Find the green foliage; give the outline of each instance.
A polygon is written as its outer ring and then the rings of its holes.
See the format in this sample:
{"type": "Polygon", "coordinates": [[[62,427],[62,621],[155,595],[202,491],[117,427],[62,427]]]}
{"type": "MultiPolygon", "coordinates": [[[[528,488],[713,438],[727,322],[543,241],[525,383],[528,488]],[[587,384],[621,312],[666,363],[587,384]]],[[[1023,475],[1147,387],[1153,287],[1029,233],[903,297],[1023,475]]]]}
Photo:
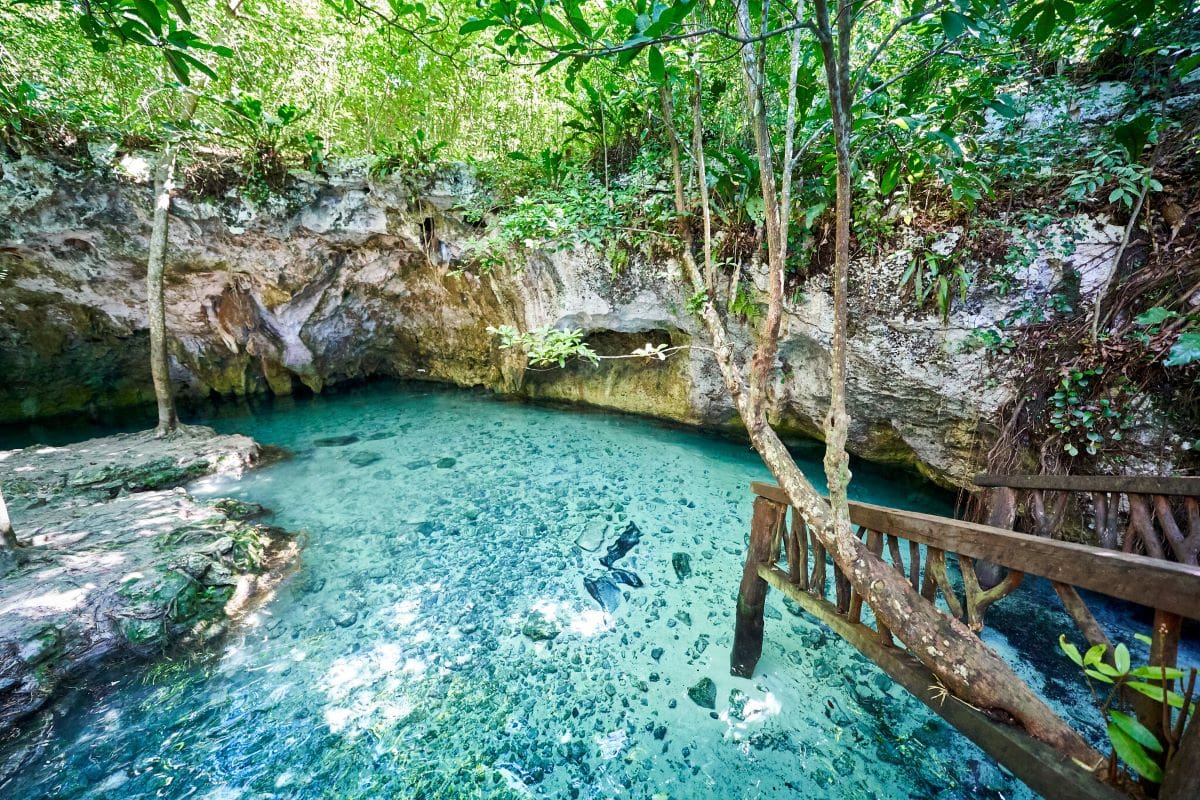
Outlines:
{"type": "MultiPolygon", "coordinates": [[[[1091,689],[1106,724],[1106,730],[1115,755],[1142,778],[1157,783],[1163,780],[1163,770],[1156,755],[1163,753],[1163,744],[1156,735],[1133,716],[1114,707],[1131,692],[1136,692],[1166,706],[1164,717],[1169,721],[1173,720],[1171,709],[1185,717],[1195,713],[1195,705],[1178,693],[1163,687],[1160,681],[1177,681],[1186,677],[1186,673],[1178,668],[1144,665],[1133,667],[1130,653],[1126,645],[1118,643],[1107,660],[1108,646],[1104,644],[1093,645],[1084,654],[1063,635],[1059,639],[1060,648],[1072,662],[1081,669],[1090,685],[1094,681],[1109,688],[1102,699],[1093,685],[1091,689]]],[[[1147,641],[1148,637],[1138,635],[1139,640],[1147,641]]]]}
{"type": "Polygon", "coordinates": [[[223,140],[235,144],[244,152],[245,190],[248,197],[258,203],[265,202],[271,194],[283,190],[289,162],[299,156],[304,156],[309,167],[317,167],[323,160],[320,138],[310,131],[300,131],[299,124],[309,114],[290,104],[281,104],[273,111],[266,110],[260,99],[251,95],[241,94],[218,101],[225,113],[225,124],[213,132],[223,140]]]}
{"type": "Polygon", "coordinates": [[[1101,366],[1096,368],[1071,370],[1062,375],[1056,390],[1050,399],[1050,424],[1061,436],[1064,451],[1072,457],[1079,455],[1081,449],[1092,455],[1098,454],[1105,444],[1122,440],[1122,432],[1132,426],[1132,417],[1124,408],[1123,401],[1128,388],[1124,382],[1118,382],[1115,388],[1109,390],[1110,396],[1096,398],[1092,388],[1098,381],[1104,370],[1101,366]]]}
{"type": "Polygon", "coordinates": [[[1065,191],[1066,198],[1077,203],[1094,202],[1102,190],[1108,190],[1105,202],[1112,203],[1118,202],[1130,209],[1144,190],[1157,192],[1162,190],[1162,184],[1151,176],[1148,169],[1128,160],[1128,153],[1123,149],[1095,149],[1089,155],[1090,164],[1075,173],[1065,191]]]}
{"type": "Polygon", "coordinates": [[[584,340],[584,332],[578,329],[566,330],[544,327],[528,332],[521,332],[511,326],[488,326],[488,332],[499,338],[499,348],[520,350],[527,356],[530,364],[536,367],[546,367],[553,366],[564,367],[569,360],[580,359],[595,365],[599,363],[599,357],[584,340]]]}
{"type": "Polygon", "coordinates": [[[939,254],[930,248],[914,256],[912,262],[902,275],[899,286],[901,290],[911,290],[915,306],[922,309],[931,299],[943,321],[948,320],[952,299],[956,294],[964,302],[970,286],[971,277],[957,256],[958,250],[945,254],[939,254]]]}
{"type": "Polygon", "coordinates": [[[750,325],[754,325],[761,321],[765,314],[765,305],[757,301],[753,287],[747,287],[744,283],[739,283],[729,301],[729,310],[732,315],[741,319],[750,325]]]}
{"type": "Polygon", "coordinates": [[[1174,337],[1166,356],[1162,361],[1164,367],[1187,367],[1200,361],[1200,314],[1182,314],[1156,305],[1134,318],[1134,322],[1140,329],[1131,334],[1133,338],[1150,348],[1155,340],[1165,333],[1174,337]]]}
{"type": "Polygon", "coordinates": [[[424,130],[419,127],[412,135],[397,141],[386,141],[378,144],[368,169],[369,174],[375,177],[382,177],[395,174],[407,181],[418,191],[426,189],[442,165],[441,155],[447,146],[446,141],[430,142],[424,130]]]}

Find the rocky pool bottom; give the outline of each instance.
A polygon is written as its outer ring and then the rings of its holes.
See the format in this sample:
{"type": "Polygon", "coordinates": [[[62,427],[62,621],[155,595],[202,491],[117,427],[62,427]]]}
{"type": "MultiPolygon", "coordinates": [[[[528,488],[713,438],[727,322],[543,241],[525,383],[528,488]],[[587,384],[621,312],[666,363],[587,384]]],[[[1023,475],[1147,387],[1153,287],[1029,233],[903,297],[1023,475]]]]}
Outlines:
{"type": "MultiPolygon", "coordinates": [[[[746,445],[626,417],[562,412],[426,388],[375,388],[264,412],[217,417],[208,424],[295,451],[295,458],[232,479],[206,478],[189,487],[197,497],[236,497],[275,509],[274,525],[304,533],[303,567],[212,652],[164,660],[150,669],[118,670],[70,694],[0,752],[0,764],[25,763],[0,783],[2,796],[18,798],[460,798],[464,797],[635,798],[1029,798],[1028,790],[832,634],[773,593],[768,597],[765,653],[751,681],[728,676],[728,654],[751,500],[747,484],[768,474],[746,445]]],[[[1058,634],[1073,630],[1046,587],[1033,581],[991,611],[988,637],[1047,697],[1097,738],[1101,733],[1085,689],[1056,647],[1058,634]]],[[[857,499],[946,514],[946,497],[891,472],[859,466],[854,478],[857,499]]],[[[1098,608],[1109,629],[1141,630],[1145,622],[1126,607],[1098,608]]],[[[802,463],[812,475],[821,473],[814,457],[802,463]]],[[[1196,660],[1196,647],[1189,641],[1182,658],[1196,660]]]]}

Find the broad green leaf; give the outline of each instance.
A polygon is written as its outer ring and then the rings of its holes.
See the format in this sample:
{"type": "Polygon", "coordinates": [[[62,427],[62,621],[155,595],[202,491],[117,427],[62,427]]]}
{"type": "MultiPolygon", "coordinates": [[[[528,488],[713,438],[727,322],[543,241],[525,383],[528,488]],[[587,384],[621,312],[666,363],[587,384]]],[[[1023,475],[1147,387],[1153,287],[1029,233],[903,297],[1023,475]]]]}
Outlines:
{"type": "Polygon", "coordinates": [[[1018,116],[1018,111],[1012,105],[1005,101],[997,99],[987,103],[987,107],[991,109],[1001,116],[1007,119],[1012,119],[1018,116]]]}
{"type": "Polygon", "coordinates": [[[1116,723],[1110,722],[1107,727],[1109,737],[1118,756],[1141,776],[1153,782],[1162,782],[1162,772],[1159,766],[1140,744],[1132,739],[1116,723]]]}
{"type": "Polygon", "coordinates": [[[882,194],[889,196],[898,184],[900,176],[900,161],[893,161],[884,172],[880,181],[880,189],[882,194]]]}
{"type": "MultiPolygon", "coordinates": [[[[1085,670],[1085,674],[1094,679],[1102,682],[1111,684],[1114,683],[1112,678],[1094,669],[1089,668],[1085,670]]],[[[1078,454],[1078,450],[1072,444],[1071,449],[1075,451],[1072,454],[1073,456],[1078,454]]]]}
{"type": "Polygon", "coordinates": [[[1116,127],[1113,131],[1114,138],[1125,150],[1128,155],[1130,163],[1135,163],[1139,160],[1153,128],[1153,121],[1150,115],[1143,114],[1131,120],[1116,127]]]}
{"type": "Polygon", "coordinates": [[[1134,318],[1134,323],[1140,326],[1147,326],[1158,325],[1169,319],[1177,318],[1179,316],[1177,312],[1171,311],[1157,305],[1134,318]]]}
{"type": "Polygon", "coordinates": [[[1119,674],[1124,675],[1130,670],[1130,655],[1127,647],[1122,643],[1118,643],[1113,652],[1115,668],[1119,674]]]}
{"type": "Polygon", "coordinates": [[[214,70],[202,61],[183,51],[176,51],[178,56],[187,62],[193,68],[197,69],[211,79],[215,80],[217,76],[214,70]]]}
{"type": "Polygon", "coordinates": [[[650,77],[655,83],[661,83],[665,77],[665,63],[661,52],[658,47],[653,46],[648,49],[648,65],[650,77]]]}
{"type": "Polygon", "coordinates": [[[1128,675],[1133,677],[1157,680],[1175,680],[1182,679],[1186,673],[1182,670],[1173,667],[1151,666],[1140,666],[1129,671],[1128,675]]]}
{"type": "Polygon", "coordinates": [[[154,33],[157,36],[161,36],[163,21],[160,13],[155,3],[151,0],[134,0],[134,5],[138,15],[154,33]]]}
{"type": "Polygon", "coordinates": [[[1200,331],[1189,331],[1181,333],[1162,364],[1169,367],[1185,366],[1200,361],[1200,331]]]}
{"type": "Polygon", "coordinates": [[[191,25],[191,18],[189,13],[183,0],[168,0],[182,22],[186,25],[191,25]]]}
{"type": "Polygon", "coordinates": [[[1173,708],[1183,708],[1184,701],[1182,696],[1172,691],[1167,691],[1160,685],[1146,683],[1142,681],[1126,681],[1126,686],[1160,703],[1166,702],[1173,708]]]}
{"type": "Polygon", "coordinates": [[[1151,637],[1147,635],[1139,633],[1135,633],[1134,635],[1137,640],[1147,645],[1152,645],[1153,641],[1151,637]]]}
{"type": "Polygon", "coordinates": [[[1044,43],[1054,31],[1056,21],[1055,8],[1048,2],[1042,5],[1042,9],[1038,16],[1036,25],[1034,31],[1034,40],[1038,43],[1044,43]]]}
{"type": "Polygon", "coordinates": [[[1112,710],[1109,714],[1113,722],[1131,738],[1152,752],[1162,752],[1162,746],[1155,734],[1134,718],[1120,711],[1112,710]]]}
{"type": "Polygon", "coordinates": [[[464,35],[484,30],[491,27],[501,24],[497,21],[489,18],[472,18],[459,27],[459,34],[464,35]]]}
{"type": "Polygon", "coordinates": [[[183,60],[181,51],[175,50],[167,49],[163,51],[167,62],[172,72],[180,82],[185,85],[189,85],[190,83],[188,64],[183,60]]]}
{"type": "Polygon", "coordinates": [[[954,39],[962,35],[968,25],[968,19],[959,13],[951,10],[946,10],[941,13],[940,19],[943,30],[948,39],[954,39]]]}
{"type": "Polygon", "coordinates": [[[1077,16],[1077,11],[1074,3],[1069,0],[1054,0],[1054,6],[1058,17],[1067,23],[1074,22],[1077,16]]]}
{"type": "Polygon", "coordinates": [[[1083,657],[1083,664],[1087,666],[1092,666],[1101,662],[1107,649],[1106,644],[1099,644],[1091,646],[1083,657]]]}
{"type": "Polygon", "coordinates": [[[1070,660],[1078,666],[1083,666],[1083,659],[1079,652],[1078,648],[1072,643],[1066,640],[1065,635],[1060,634],[1059,643],[1061,648],[1070,660]]]}

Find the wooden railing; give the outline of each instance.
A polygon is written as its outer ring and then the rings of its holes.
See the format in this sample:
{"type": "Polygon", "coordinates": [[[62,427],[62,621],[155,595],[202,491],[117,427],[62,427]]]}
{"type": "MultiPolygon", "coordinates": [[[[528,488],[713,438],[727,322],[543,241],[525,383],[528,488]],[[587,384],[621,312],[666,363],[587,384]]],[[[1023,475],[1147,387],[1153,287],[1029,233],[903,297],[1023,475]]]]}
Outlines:
{"type": "Polygon", "coordinates": [[[1200,477],[1137,477],[1069,475],[980,475],[974,480],[977,485],[990,489],[988,523],[998,527],[1010,528],[1023,516],[1027,529],[1040,536],[1057,537],[1065,521],[1071,498],[1082,495],[1090,498],[1097,543],[1100,547],[1132,553],[1139,552],[1154,558],[1168,559],[1193,566],[1200,566],[1200,477]]]}
{"type": "MultiPolygon", "coordinates": [[[[1100,549],[989,526],[861,503],[850,503],[850,520],[868,549],[892,565],[931,603],[940,595],[951,614],[964,619],[977,631],[983,628],[986,609],[1013,592],[1027,575],[1045,577],[1055,586],[1067,610],[1090,643],[1107,642],[1106,635],[1075,588],[1081,588],[1156,609],[1150,663],[1173,666],[1182,617],[1200,619],[1200,569],[1132,553],[1100,549]],[[983,559],[1008,569],[999,584],[985,589],[976,578],[974,564],[983,559]],[[962,600],[949,570],[955,563],[961,575],[962,600]]],[[[762,650],[765,599],[768,586],[776,588],[825,623],[908,690],[1034,789],[1047,797],[1077,800],[1126,796],[1018,728],[999,723],[974,708],[941,692],[933,674],[899,646],[885,627],[868,625],[862,612],[867,604],[825,552],[797,511],[791,508],[784,492],[775,485],[753,483],[755,498],[749,549],[739,594],[731,672],[744,676],[752,675],[762,650]]],[[[1160,709],[1147,707],[1138,714],[1152,730],[1162,726],[1160,709]]]]}

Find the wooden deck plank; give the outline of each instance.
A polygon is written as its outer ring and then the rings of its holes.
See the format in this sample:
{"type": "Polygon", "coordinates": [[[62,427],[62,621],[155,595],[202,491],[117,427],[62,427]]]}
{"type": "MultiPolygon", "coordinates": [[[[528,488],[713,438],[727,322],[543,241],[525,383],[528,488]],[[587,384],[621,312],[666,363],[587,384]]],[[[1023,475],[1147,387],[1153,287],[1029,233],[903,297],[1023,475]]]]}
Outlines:
{"type": "MultiPolygon", "coordinates": [[[[852,524],[893,534],[923,544],[977,559],[983,559],[1012,569],[1194,619],[1200,619],[1200,569],[1174,562],[1068,542],[1053,540],[980,524],[851,501],[850,512],[852,524]]],[[[751,487],[755,494],[783,504],[789,503],[786,495],[777,485],[755,482],[751,487]]]]}
{"type": "Polygon", "coordinates": [[[1058,800],[1128,800],[1127,796],[1114,788],[1100,782],[1084,769],[1061,755],[1050,746],[1031,737],[1019,728],[998,723],[953,697],[939,698],[932,692],[937,682],[928,670],[905,651],[884,646],[878,639],[875,631],[862,624],[853,624],[837,613],[833,605],[791,585],[786,574],[776,568],[760,565],[757,572],[772,587],[782,592],[849,642],[919,700],[961,732],[1035,791],[1058,800]]]}

